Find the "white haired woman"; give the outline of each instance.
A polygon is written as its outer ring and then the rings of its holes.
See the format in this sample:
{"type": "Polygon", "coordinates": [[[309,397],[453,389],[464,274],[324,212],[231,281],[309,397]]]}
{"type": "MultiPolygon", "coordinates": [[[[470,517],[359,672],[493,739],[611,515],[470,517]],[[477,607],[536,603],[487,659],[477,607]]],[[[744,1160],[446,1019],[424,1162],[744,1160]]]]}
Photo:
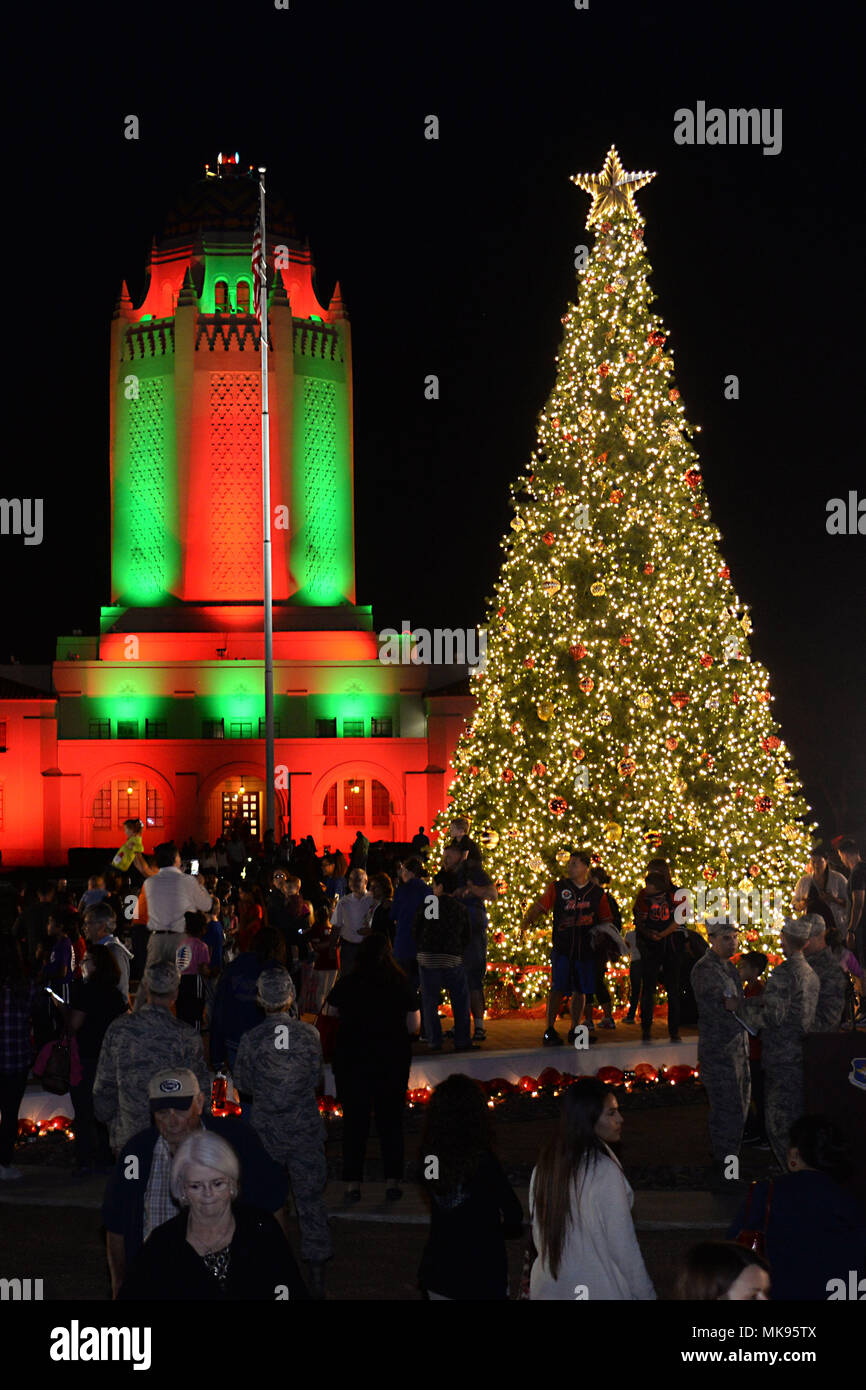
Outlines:
{"type": "Polygon", "coordinates": [[[241,1178],[238,1157],[230,1144],[218,1134],[203,1130],[188,1137],[179,1147],[172,1161],[170,1187],[172,1196],[182,1209],[180,1214],[154,1230],[131,1265],[117,1298],[126,1301],[153,1300],[243,1300],[268,1301],[309,1298],[288,1243],[272,1214],[238,1202],[241,1178]]]}

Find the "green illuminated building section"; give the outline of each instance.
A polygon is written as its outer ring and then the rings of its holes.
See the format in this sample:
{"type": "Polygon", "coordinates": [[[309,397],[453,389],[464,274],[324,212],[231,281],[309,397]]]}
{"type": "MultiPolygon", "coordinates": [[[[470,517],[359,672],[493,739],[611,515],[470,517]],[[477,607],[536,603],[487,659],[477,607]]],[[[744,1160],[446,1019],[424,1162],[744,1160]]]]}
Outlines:
{"type": "Polygon", "coordinates": [[[181,574],[180,520],[178,502],[173,361],[169,358],[152,362],[131,360],[122,362],[116,386],[113,491],[112,571],[114,589],[122,603],[138,606],[157,606],[178,590],[181,574]]]}
{"type": "Polygon", "coordinates": [[[296,604],[334,606],[350,602],[354,589],[352,479],[350,417],[345,378],[335,364],[318,363],[316,376],[304,374],[304,361],[296,361],[295,378],[293,446],[291,571],[298,588],[292,599],[296,604]]]}

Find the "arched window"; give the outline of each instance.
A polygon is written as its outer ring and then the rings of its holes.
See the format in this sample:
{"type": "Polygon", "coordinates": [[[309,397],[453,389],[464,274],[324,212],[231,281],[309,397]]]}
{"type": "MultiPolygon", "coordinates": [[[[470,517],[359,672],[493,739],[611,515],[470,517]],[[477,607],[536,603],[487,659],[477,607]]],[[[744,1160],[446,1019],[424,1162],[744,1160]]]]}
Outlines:
{"type": "Polygon", "coordinates": [[[391,818],[391,806],[390,797],[387,789],[380,781],[372,780],[372,809],[371,824],[376,827],[389,826],[391,818]]]}
{"type": "Polygon", "coordinates": [[[215,312],[228,312],[229,307],[228,298],[228,284],[223,280],[219,280],[215,282],[214,292],[215,312]]]}
{"type": "Polygon", "coordinates": [[[324,819],[324,824],[328,826],[337,826],[337,785],[335,782],[327,792],[323,800],[322,812],[324,819]]]}
{"type": "Polygon", "coordinates": [[[239,280],[236,288],[237,304],[237,314],[250,314],[250,284],[245,280],[239,280]]]}

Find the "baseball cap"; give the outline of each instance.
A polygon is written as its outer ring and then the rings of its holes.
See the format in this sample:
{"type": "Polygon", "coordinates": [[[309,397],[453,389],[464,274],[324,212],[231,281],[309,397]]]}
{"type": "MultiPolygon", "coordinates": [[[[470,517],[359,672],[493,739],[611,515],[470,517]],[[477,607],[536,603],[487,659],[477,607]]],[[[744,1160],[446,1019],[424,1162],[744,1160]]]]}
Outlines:
{"type": "Polygon", "coordinates": [[[296,992],[294,984],[290,975],[282,966],[276,966],[265,971],[259,976],[257,984],[257,993],[258,1001],[266,1007],[277,1007],[294,1001],[296,992]]]}
{"type": "Polygon", "coordinates": [[[795,943],[803,944],[809,940],[812,934],[811,922],[802,917],[797,919],[784,918],[781,930],[795,943]]]}
{"type": "Polygon", "coordinates": [[[151,1113],[166,1108],[188,1110],[196,1094],[200,1094],[200,1088],[197,1078],[191,1070],[185,1068],[161,1070],[152,1077],[148,1085],[148,1096],[151,1113]]]}
{"type": "Polygon", "coordinates": [[[166,996],[175,992],[179,989],[180,974],[175,964],[169,961],[157,961],[146,967],[143,976],[143,985],[154,994],[166,996]]]}

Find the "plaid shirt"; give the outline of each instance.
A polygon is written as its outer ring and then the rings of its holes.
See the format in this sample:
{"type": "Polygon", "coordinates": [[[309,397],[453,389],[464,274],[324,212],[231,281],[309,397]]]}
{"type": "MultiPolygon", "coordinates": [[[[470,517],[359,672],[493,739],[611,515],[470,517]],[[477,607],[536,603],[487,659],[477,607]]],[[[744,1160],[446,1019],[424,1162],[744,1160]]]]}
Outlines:
{"type": "Polygon", "coordinates": [[[154,1229],[177,1216],[181,1208],[174,1200],[170,1191],[170,1183],[172,1156],[165,1139],[160,1135],[154,1148],[152,1164],[144,1199],[144,1222],[143,1237],[146,1241],[154,1229]]]}
{"type": "Polygon", "coordinates": [[[36,983],[30,980],[22,993],[14,993],[9,986],[0,987],[0,1072],[7,1075],[29,1070],[34,1057],[34,1050],[32,1045],[30,1021],[37,990],[36,983]]]}

